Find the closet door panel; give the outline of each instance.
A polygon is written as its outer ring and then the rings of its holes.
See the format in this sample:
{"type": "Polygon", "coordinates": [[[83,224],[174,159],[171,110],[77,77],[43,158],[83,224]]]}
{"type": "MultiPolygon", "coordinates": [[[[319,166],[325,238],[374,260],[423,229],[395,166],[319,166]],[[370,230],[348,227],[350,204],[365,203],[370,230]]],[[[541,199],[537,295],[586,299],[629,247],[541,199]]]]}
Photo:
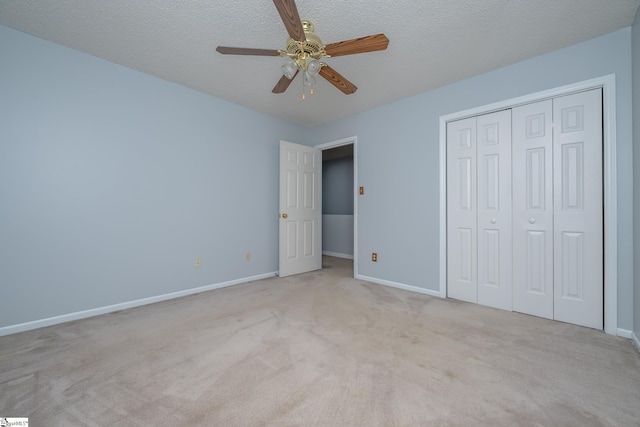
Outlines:
{"type": "Polygon", "coordinates": [[[552,100],[547,100],[513,108],[512,113],[512,127],[513,224],[513,310],[524,313],[552,319],[554,303],[553,236],[553,129],[552,100]]]}
{"type": "Polygon", "coordinates": [[[512,310],[512,247],[511,164],[511,110],[505,110],[477,117],[477,161],[478,256],[478,303],[506,310],[512,310]]]}
{"type": "Polygon", "coordinates": [[[554,215],[554,245],[556,249],[554,257],[554,284],[555,288],[554,319],[599,329],[603,329],[603,202],[602,171],[602,113],[601,88],[553,99],[554,119],[554,175],[555,180],[554,215]]]}
{"type": "Polygon", "coordinates": [[[470,302],[477,302],[477,213],[476,164],[477,160],[476,151],[476,117],[447,123],[447,293],[449,297],[470,302]]]}

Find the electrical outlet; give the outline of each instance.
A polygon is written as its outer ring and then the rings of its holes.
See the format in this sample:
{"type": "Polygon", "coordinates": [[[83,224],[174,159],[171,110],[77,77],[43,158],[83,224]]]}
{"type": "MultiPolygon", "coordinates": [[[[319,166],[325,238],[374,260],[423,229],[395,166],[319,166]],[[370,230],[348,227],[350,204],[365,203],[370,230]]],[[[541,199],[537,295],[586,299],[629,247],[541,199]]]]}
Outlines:
{"type": "Polygon", "coordinates": [[[371,258],[372,262],[377,262],[377,253],[373,252],[371,258]]]}
{"type": "Polygon", "coordinates": [[[251,253],[249,252],[248,251],[245,255],[245,259],[246,261],[250,261],[251,259],[251,253]]]}
{"type": "Polygon", "coordinates": [[[196,258],[195,261],[195,266],[196,268],[200,268],[202,264],[202,262],[201,258],[196,258]]]}

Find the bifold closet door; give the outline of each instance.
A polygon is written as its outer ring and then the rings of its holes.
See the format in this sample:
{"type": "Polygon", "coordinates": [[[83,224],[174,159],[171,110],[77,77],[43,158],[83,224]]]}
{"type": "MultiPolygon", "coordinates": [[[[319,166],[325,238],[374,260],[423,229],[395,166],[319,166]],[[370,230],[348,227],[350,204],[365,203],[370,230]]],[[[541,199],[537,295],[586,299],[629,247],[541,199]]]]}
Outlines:
{"type": "Polygon", "coordinates": [[[512,108],[512,158],[513,190],[513,310],[519,312],[546,318],[553,319],[554,296],[553,249],[553,100],[548,100],[512,108]]]}
{"type": "Polygon", "coordinates": [[[447,130],[447,225],[448,238],[447,269],[448,280],[447,287],[449,297],[499,308],[511,310],[512,288],[511,275],[511,112],[506,110],[449,123],[447,130]]]}
{"type": "Polygon", "coordinates": [[[602,89],[596,89],[553,99],[554,127],[554,284],[554,319],[603,330],[603,256],[603,191],[602,158],[602,89]]]}
{"type": "Polygon", "coordinates": [[[447,123],[447,293],[448,297],[470,302],[477,303],[477,248],[476,165],[476,117],[447,123]]]}
{"type": "Polygon", "coordinates": [[[602,89],[596,89],[520,106],[512,109],[447,123],[447,289],[448,297],[599,329],[603,329],[604,264],[602,146],[602,89]]]}
{"type": "Polygon", "coordinates": [[[601,88],[522,106],[513,109],[513,258],[513,310],[524,313],[599,329],[603,329],[603,256],[602,111],[601,88]]]}
{"type": "Polygon", "coordinates": [[[505,110],[477,117],[477,187],[478,271],[478,303],[506,310],[512,310],[512,228],[511,131],[511,110],[505,110]]]}

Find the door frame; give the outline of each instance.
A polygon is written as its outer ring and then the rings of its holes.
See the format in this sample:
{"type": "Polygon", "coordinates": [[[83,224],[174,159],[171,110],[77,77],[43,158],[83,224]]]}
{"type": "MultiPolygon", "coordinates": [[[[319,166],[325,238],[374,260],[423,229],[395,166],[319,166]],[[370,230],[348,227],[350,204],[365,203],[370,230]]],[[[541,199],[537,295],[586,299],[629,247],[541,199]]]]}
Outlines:
{"type": "MultiPolygon", "coordinates": [[[[357,242],[358,205],[357,201],[358,189],[358,177],[357,146],[357,135],[313,146],[321,151],[346,145],[353,145],[353,163],[354,167],[353,174],[353,210],[354,214],[353,235],[353,259],[354,277],[358,278],[358,255],[357,242]]],[[[320,197],[322,198],[322,184],[320,197]]]]}
{"type": "Polygon", "coordinates": [[[618,243],[617,234],[617,178],[615,73],[604,76],[575,83],[458,112],[440,116],[439,129],[440,205],[440,259],[439,294],[441,298],[446,298],[447,290],[447,251],[446,170],[446,136],[447,122],[497,111],[547,99],[592,89],[603,88],[603,177],[604,205],[604,331],[611,335],[618,335],[617,324],[617,254],[618,243]]]}

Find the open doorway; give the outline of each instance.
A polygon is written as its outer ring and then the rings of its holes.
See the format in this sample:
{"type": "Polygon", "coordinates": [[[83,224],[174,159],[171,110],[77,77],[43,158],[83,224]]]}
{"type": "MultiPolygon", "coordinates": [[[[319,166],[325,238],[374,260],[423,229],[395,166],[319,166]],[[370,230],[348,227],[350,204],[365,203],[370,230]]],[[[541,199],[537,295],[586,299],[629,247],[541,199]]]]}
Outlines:
{"type": "Polygon", "coordinates": [[[323,255],[345,259],[353,260],[354,275],[358,274],[356,264],[357,260],[356,253],[357,208],[356,189],[357,176],[356,169],[356,138],[354,137],[315,146],[322,151],[322,251],[323,255]]]}

